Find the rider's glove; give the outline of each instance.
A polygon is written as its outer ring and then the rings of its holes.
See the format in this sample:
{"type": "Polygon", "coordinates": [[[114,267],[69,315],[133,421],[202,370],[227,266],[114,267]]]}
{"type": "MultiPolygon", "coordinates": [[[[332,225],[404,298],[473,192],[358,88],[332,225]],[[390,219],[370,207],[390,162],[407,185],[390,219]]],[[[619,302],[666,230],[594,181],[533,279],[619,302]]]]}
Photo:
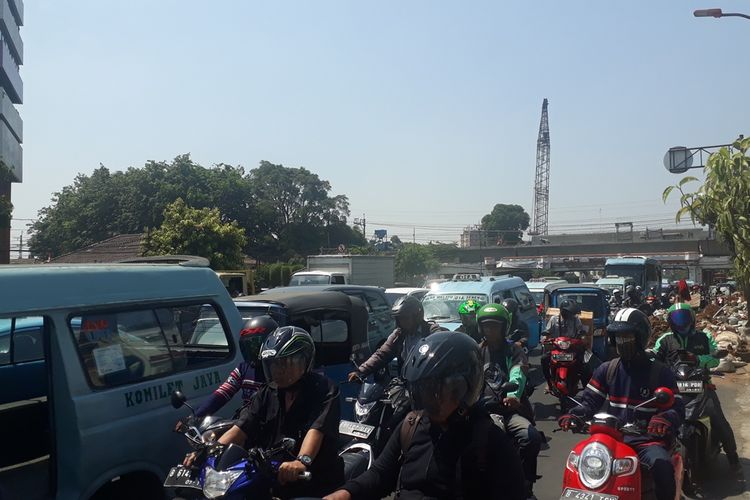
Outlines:
{"type": "Polygon", "coordinates": [[[571,429],[575,429],[579,427],[580,418],[574,415],[570,414],[563,414],[558,420],[558,424],[562,430],[567,431],[571,429]]]}
{"type": "Polygon", "coordinates": [[[666,436],[671,433],[671,422],[661,414],[655,414],[650,420],[647,429],[647,433],[657,436],[662,437],[666,436]]]}

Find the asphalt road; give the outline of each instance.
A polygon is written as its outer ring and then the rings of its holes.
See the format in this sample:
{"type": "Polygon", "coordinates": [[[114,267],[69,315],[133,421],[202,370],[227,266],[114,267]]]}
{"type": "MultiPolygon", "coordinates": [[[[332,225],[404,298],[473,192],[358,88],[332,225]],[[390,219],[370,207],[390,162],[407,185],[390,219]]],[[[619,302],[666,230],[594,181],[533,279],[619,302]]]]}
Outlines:
{"type": "MultiPolygon", "coordinates": [[[[748,420],[748,416],[742,413],[745,407],[743,399],[748,391],[748,379],[731,377],[723,380],[716,380],[720,397],[728,420],[732,423],[738,442],[744,473],[736,474],[731,473],[723,453],[718,459],[709,473],[711,478],[704,484],[699,496],[693,498],[718,499],[750,498],[750,492],[743,477],[750,477],[750,460],[744,457],[750,453],[750,449],[743,442],[741,423],[748,420]]],[[[544,433],[547,439],[547,447],[543,448],[539,456],[538,473],[542,478],[535,484],[535,493],[539,500],[559,499],[562,489],[562,477],[566,459],[570,451],[576,443],[585,438],[584,435],[561,432],[552,432],[558,427],[556,420],[560,414],[557,400],[543,391],[544,386],[540,384],[531,399],[535,410],[538,430],[544,433]]],[[[539,369],[539,357],[535,356],[531,358],[531,379],[540,383],[543,378],[539,369]]]]}

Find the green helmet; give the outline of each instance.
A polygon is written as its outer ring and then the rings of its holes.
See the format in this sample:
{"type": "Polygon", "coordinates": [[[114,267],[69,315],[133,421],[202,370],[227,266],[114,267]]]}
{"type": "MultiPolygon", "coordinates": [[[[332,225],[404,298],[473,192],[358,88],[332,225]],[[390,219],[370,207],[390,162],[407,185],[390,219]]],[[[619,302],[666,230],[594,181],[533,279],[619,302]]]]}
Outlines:
{"type": "Polygon", "coordinates": [[[459,315],[467,315],[476,314],[481,306],[479,303],[472,299],[470,299],[462,303],[461,303],[458,309],[459,315]]]}
{"type": "Polygon", "coordinates": [[[503,332],[506,336],[511,323],[512,317],[508,310],[501,304],[496,304],[488,304],[482,307],[476,314],[479,332],[482,333],[482,325],[487,322],[492,322],[501,323],[503,330],[503,332]]]}

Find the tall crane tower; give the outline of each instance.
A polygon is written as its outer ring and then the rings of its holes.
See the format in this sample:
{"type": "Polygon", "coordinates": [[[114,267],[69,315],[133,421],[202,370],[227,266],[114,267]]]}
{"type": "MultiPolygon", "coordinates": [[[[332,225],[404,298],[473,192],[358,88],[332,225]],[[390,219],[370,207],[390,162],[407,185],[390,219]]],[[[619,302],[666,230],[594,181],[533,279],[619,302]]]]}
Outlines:
{"type": "Polygon", "coordinates": [[[541,118],[537,143],[536,166],[534,193],[533,220],[532,235],[546,235],[548,231],[549,193],[550,157],[550,145],[548,115],[548,101],[545,97],[543,101],[541,118]]]}

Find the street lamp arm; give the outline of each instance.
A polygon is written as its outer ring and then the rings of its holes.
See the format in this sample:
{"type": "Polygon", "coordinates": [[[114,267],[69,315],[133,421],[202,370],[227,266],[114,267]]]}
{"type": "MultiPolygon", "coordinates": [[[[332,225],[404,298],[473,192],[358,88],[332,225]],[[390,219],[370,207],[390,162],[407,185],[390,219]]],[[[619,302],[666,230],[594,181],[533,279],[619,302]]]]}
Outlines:
{"type": "Polygon", "coordinates": [[[750,15],[739,13],[722,13],[721,17],[739,17],[747,19],[750,19],[750,15]]]}

